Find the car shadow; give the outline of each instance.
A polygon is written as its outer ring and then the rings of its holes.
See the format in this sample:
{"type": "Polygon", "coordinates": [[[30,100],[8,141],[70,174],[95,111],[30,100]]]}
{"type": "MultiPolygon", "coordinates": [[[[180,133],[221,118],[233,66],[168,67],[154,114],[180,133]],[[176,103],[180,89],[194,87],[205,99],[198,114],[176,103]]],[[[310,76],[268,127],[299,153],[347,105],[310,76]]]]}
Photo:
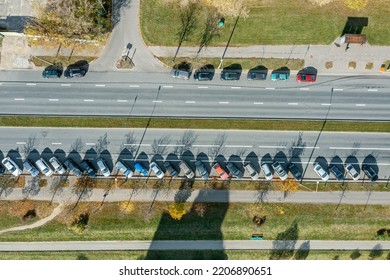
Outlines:
{"type": "Polygon", "coordinates": [[[180,157],[180,159],[186,162],[192,170],[195,170],[195,157],[193,153],[190,150],[186,150],[180,157]]]}
{"type": "Polygon", "coordinates": [[[360,175],[361,169],[358,159],[354,156],[351,156],[351,155],[347,157],[345,161],[345,165],[351,164],[356,170],[360,175]]]}
{"type": "Polygon", "coordinates": [[[289,163],[293,163],[301,174],[303,174],[303,167],[301,159],[299,156],[293,156],[295,157],[291,157],[289,163]]]}
{"type": "Polygon", "coordinates": [[[232,163],[244,174],[245,170],[243,166],[243,163],[241,157],[237,155],[231,155],[228,160],[228,161],[232,163]]]}
{"type": "Polygon", "coordinates": [[[314,163],[315,162],[319,163],[324,170],[327,171],[329,168],[328,162],[325,157],[321,156],[319,156],[315,159],[314,163]]]}
{"type": "Polygon", "coordinates": [[[342,159],[338,156],[334,156],[331,160],[330,162],[330,166],[334,165],[335,166],[344,174],[345,173],[344,166],[342,159]]]}
{"type": "Polygon", "coordinates": [[[42,151],[41,156],[45,161],[47,161],[54,155],[51,149],[47,147],[42,151]]]}
{"type": "Polygon", "coordinates": [[[256,153],[252,151],[246,156],[245,161],[245,162],[249,162],[257,172],[261,172],[260,171],[259,159],[256,153]]]}
{"type": "Polygon", "coordinates": [[[203,152],[201,152],[196,156],[196,160],[201,161],[205,167],[208,173],[210,173],[211,169],[210,159],[209,159],[208,155],[203,152]]]}
{"type": "Polygon", "coordinates": [[[286,155],[283,151],[279,151],[274,157],[273,161],[277,161],[281,164],[284,169],[286,169],[287,166],[289,161],[288,160],[286,155]]]}
{"type": "Polygon", "coordinates": [[[112,156],[110,152],[106,149],[107,150],[103,150],[100,154],[100,158],[102,158],[105,162],[107,166],[111,173],[113,170],[114,166],[112,156]]]}

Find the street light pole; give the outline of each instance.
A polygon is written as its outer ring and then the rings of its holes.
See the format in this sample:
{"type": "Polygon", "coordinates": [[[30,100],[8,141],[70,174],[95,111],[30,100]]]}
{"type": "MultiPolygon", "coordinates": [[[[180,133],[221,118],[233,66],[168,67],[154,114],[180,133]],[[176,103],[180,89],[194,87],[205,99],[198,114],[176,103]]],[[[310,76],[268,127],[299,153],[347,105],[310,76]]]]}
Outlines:
{"type": "Polygon", "coordinates": [[[226,46],[221,58],[220,63],[218,67],[218,69],[221,69],[221,66],[223,69],[223,60],[225,56],[226,52],[231,40],[236,27],[240,16],[240,13],[237,17],[231,33],[226,46]]]}

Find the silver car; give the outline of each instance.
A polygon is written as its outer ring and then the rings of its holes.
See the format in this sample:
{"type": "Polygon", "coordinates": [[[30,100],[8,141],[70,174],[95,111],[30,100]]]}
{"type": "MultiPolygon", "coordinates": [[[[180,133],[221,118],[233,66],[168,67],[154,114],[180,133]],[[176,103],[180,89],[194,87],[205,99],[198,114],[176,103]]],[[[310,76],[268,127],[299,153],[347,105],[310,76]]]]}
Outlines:
{"type": "Polygon", "coordinates": [[[127,177],[125,178],[129,178],[133,176],[133,171],[122,163],[122,162],[118,160],[115,165],[115,166],[118,170],[121,173],[127,177]]]}
{"type": "Polygon", "coordinates": [[[28,159],[23,163],[24,170],[25,169],[30,173],[32,177],[34,177],[38,176],[40,172],[37,169],[32,162],[28,159]]]}
{"type": "Polygon", "coordinates": [[[360,178],[360,174],[357,171],[352,164],[348,164],[348,166],[347,164],[345,168],[346,170],[348,175],[354,180],[358,180],[360,178]]]}
{"type": "Polygon", "coordinates": [[[284,168],[282,166],[278,161],[275,161],[271,164],[274,170],[278,175],[282,181],[287,179],[288,175],[284,168]]]}
{"type": "Polygon", "coordinates": [[[248,173],[252,180],[257,180],[259,177],[259,173],[254,169],[253,165],[249,162],[245,162],[243,166],[244,166],[245,169],[248,173]]]}
{"type": "Polygon", "coordinates": [[[2,163],[11,174],[17,177],[18,176],[22,173],[22,171],[14,161],[9,157],[5,157],[2,161],[2,163]]]}
{"type": "Polygon", "coordinates": [[[313,164],[314,170],[319,177],[324,181],[328,181],[329,179],[329,175],[321,165],[317,162],[316,162],[313,164]]]}
{"type": "Polygon", "coordinates": [[[53,170],[51,168],[43,158],[39,158],[35,163],[38,168],[41,172],[47,176],[51,176],[53,174],[53,170]]]}
{"type": "Polygon", "coordinates": [[[164,177],[164,173],[161,169],[157,164],[156,162],[151,162],[149,166],[152,171],[154,172],[157,177],[157,178],[162,179],[164,177]]]}
{"type": "Polygon", "coordinates": [[[110,171],[105,162],[102,158],[99,158],[97,161],[97,165],[99,169],[105,177],[111,176],[110,175],[110,171]]]}
{"type": "Polygon", "coordinates": [[[49,160],[49,162],[52,166],[54,169],[54,171],[60,174],[64,174],[66,171],[66,169],[56,157],[51,157],[49,160]]]}
{"type": "Polygon", "coordinates": [[[196,169],[202,178],[202,179],[207,180],[209,177],[209,172],[208,174],[207,170],[202,162],[202,161],[197,160],[196,162],[195,160],[195,165],[196,169]]]}
{"type": "Polygon", "coordinates": [[[80,178],[82,176],[82,172],[81,171],[77,166],[72,159],[69,158],[64,161],[64,164],[67,168],[71,172],[78,178],[80,178]]]}
{"type": "Polygon", "coordinates": [[[192,178],[196,175],[194,173],[185,161],[181,160],[179,163],[179,168],[183,170],[186,177],[191,179],[192,178]]]}
{"type": "Polygon", "coordinates": [[[264,162],[260,164],[262,165],[260,166],[265,176],[265,179],[269,181],[270,180],[272,180],[273,176],[270,168],[268,164],[264,162]]]}

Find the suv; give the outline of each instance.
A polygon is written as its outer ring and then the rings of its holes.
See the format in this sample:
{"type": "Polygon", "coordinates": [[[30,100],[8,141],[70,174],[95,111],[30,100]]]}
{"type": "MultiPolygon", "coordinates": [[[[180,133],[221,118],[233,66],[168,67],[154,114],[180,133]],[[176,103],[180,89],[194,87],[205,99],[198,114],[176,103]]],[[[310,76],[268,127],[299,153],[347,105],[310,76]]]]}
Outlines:
{"type": "Polygon", "coordinates": [[[184,173],[187,178],[192,178],[196,175],[194,173],[185,161],[181,160],[179,163],[179,166],[182,170],[183,168],[184,173]]]}
{"type": "Polygon", "coordinates": [[[269,181],[270,180],[272,180],[273,176],[270,168],[268,164],[264,162],[265,163],[261,163],[261,166],[260,166],[265,176],[265,179],[269,181]]]}
{"type": "Polygon", "coordinates": [[[42,77],[45,78],[60,78],[61,76],[61,71],[57,69],[47,69],[42,72],[42,77]]]}
{"type": "Polygon", "coordinates": [[[80,178],[82,175],[82,173],[75,163],[72,159],[69,158],[64,161],[64,164],[70,171],[71,172],[77,177],[80,178]]]}
{"type": "Polygon", "coordinates": [[[29,159],[28,159],[23,163],[23,167],[30,173],[32,177],[35,177],[39,175],[39,171],[37,169],[29,159]]]}
{"type": "Polygon", "coordinates": [[[91,177],[96,177],[96,173],[94,169],[93,168],[92,164],[87,160],[82,160],[80,164],[81,166],[87,174],[91,177]]]}
{"type": "Polygon", "coordinates": [[[53,170],[51,168],[43,158],[39,158],[35,163],[38,168],[43,174],[47,176],[51,176],[53,174],[53,170]]]}
{"type": "Polygon", "coordinates": [[[166,170],[169,174],[172,177],[176,177],[178,176],[178,172],[176,170],[169,161],[165,161],[164,164],[164,166],[166,170]]]}
{"type": "Polygon", "coordinates": [[[70,69],[66,69],[64,72],[64,76],[67,78],[80,77],[84,77],[87,71],[81,68],[72,68],[70,69]]]}
{"type": "Polygon", "coordinates": [[[157,178],[162,179],[164,177],[164,173],[161,169],[157,164],[156,162],[151,162],[149,166],[152,171],[154,172],[157,177],[157,178]]]}
{"type": "Polygon", "coordinates": [[[218,174],[222,180],[226,180],[230,177],[229,176],[226,172],[220,165],[218,162],[216,163],[212,166],[213,168],[218,174]]]}
{"type": "Polygon", "coordinates": [[[212,80],[213,76],[213,72],[211,72],[207,70],[202,70],[198,69],[200,70],[195,71],[194,75],[194,79],[197,81],[208,81],[212,80]]]}
{"type": "Polygon", "coordinates": [[[9,157],[5,157],[2,161],[2,163],[11,174],[15,176],[19,176],[22,172],[22,171],[14,161],[9,157]]]}
{"type": "Polygon", "coordinates": [[[378,176],[374,169],[369,165],[365,164],[363,164],[362,167],[362,169],[366,176],[372,181],[374,181],[378,179],[378,176]]]}
{"type": "Polygon", "coordinates": [[[59,173],[60,174],[64,174],[66,171],[66,169],[56,157],[53,157],[49,159],[49,163],[53,166],[55,172],[59,173]]]}
{"type": "Polygon", "coordinates": [[[329,167],[329,171],[335,176],[338,181],[340,181],[344,180],[344,176],[342,172],[340,170],[336,165],[332,165],[329,167]]]}
{"type": "Polygon", "coordinates": [[[239,80],[240,78],[240,73],[236,71],[229,71],[223,70],[221,73],[221,80],[239,80]]]}
{"type": "Polygon", "coordinates": [[[249,162],[245,162],[243,165],[245,169],[248,173],[252,180],[257,180],[259,177],[259,173],[254,169],[253,165],[249,162]]]}
{"type": "Polygon", "coordinates": [[[266,80],[267,74],[266,72],[259,71],[253,70],[249,70],[247,74],[247,79],[250,80],[266,80]]]}
{"type": "Polygon", "coordinates": [[[230,172],[232,172],[234,176],[236,176],[238,179],[242,179],[243,175],[243,174],[236,166],[236,165],[231,162],[228,162],[226,165],[226,166],[230,172]]]}
{"type": "Polygon", "coordinates": [[[328,174],[321,165],[317,162],[316,161],[313,165],[315,173],[324,181],[328,181],[329,180],[329,176],[328,174]]]}
{"type": "Polygon", "coordinates": [[[129,178],[133,176],[133,171],[122,163],[122,162],[118,160],[115,165],[115,166],[118,170],[120,172],[125,176],[127,177],[125,178],[129,178]]]}
{"type": "Polygon", "coordinates": [[[196,170],[197,170],[202,178],[202,179],[207,180],[209,177],[209,172],[208,174],[207,170],[202,162],[198,160],[196,160],[195,163],[196,170]]]}
{"type": "Polygon", "coordinates": [[[283,73],[275,72],[271,74],[271,81],[275,81],[282,80],[284,81],[289,79],[289,74],[287,73],[283,73]]]}
{"type": "Polygon", "coordinates": [[[288,175],[284,168],[282,166],[278,161],[275,161],[271,164],[274,170],[278,175],[282,181],[287,179],[288,175]]]}
{"type": "Polygon", "coordinates": [[[348,166],[347,164],[345,168],[347,172],[347,174],[349,174],[352,178],[354,180],[358,180],[360,176],[356,169],[354,168],[352,164],[348,164],[348,166]]]}
{"type": "Polygon", "coordinates": [[[297,82],[315,82],[316,80],[316,76],[318,75],[314,74],[304,74],[300,73],[302,74],[297,74],[296,79],[297,82]]]}
{"type": "Polygon", "coordinates": [[[187,70],[172,69],[171,74],[172,77],[176,78],[180,78],[188,80],[190,78],[191,72],[187,70]]]}
{"type": "Polygon", "coordinates": [[[300,171],[298,169],[293,163],[289,163],[288,168],[288,169],[296,180],[300,180],[302,179],[302,175],[300,171]]]}
{"type": "Polygon", "coordinates": [[[148,171],[141,162],[137,161],[134,163],[134,167],[137,172],[139,172],[139,174],[143,176],[147,176],[148,172],[148,171]]]}
{"type": "Polygon", "coordinates": [[[110,171],[108,167],[107,166],[106,162],[101,158],[100,157],[97,161],[97,165],[100,170],[104,176],[105,177],[111,176],[110,175],[110,171]]]}

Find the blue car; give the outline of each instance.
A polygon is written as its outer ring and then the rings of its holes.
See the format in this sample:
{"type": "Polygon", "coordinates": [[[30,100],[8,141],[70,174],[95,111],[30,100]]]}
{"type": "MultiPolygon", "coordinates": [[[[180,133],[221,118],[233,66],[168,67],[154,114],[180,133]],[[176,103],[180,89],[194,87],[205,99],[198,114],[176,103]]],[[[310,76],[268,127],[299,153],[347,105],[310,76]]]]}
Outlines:
{"type": "Polygon", "coordinates": [[[282,80],[284,81],[289,79],[289,75],[290,74],[286,73],[273,72],[271,75],[271,80],[274,81],[282,80]]]}
{"type": "Polygon", "coordinates": [[[148,171],[140,162],[136,161],[134,164],[134,167],[136,171],[140,173],[140,175],[145,176],[147,176],[148,172],[148,171]]]}

